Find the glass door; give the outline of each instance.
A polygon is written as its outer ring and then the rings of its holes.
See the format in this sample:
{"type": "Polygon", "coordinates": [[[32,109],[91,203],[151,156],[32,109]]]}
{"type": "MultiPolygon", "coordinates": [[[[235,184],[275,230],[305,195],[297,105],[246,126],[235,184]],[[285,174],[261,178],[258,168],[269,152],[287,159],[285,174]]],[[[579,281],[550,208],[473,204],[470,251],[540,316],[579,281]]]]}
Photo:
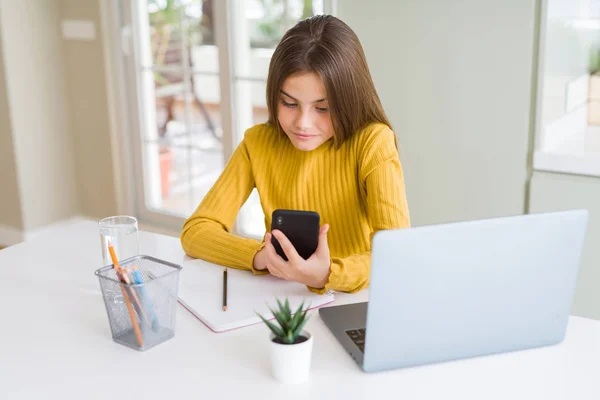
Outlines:
{"type": "MultiPolygon", "coordinates": [[[[266,95],[266,79],[271,56],[282,35],[300,19],[325,12],[332,13],[333,4],[329,1],[317,0],[129,0],[121,2],[123,61],[126,65],[130,136],[136,178],[135,201],[138,216],[142,221],[179,230],[187,216],[191,215],[221,173],[225,164],[249,127],[267,120],[266,95]]],[[[256,190],[239,213],[235,231],[245,236],[260,237],[264,234],[264,217],[256,190]]]]}

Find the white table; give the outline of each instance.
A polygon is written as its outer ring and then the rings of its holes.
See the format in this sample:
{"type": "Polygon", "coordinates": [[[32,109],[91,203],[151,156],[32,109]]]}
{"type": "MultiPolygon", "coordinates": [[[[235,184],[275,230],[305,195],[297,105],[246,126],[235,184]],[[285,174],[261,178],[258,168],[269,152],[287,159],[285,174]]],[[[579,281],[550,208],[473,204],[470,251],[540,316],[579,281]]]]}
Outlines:
{"type": "MultiPolygon", "coordinates": [[[[600,399],[600,322],[571,316],[566,340],[561,344],[544,348],[372,374],[363,373],[330,333],[314,311],[307,326],[315,338],[310,382],[298,385],[282,385],[270,377],[267,347],[267,328],[262,324],[216,335],[178,305],[176,337],[146,352],[138,352],[113,342],[97,279],[93,273],[101,263],[99,235],[94,221],[83,221],[56,228],[31,241],[0,251],[0,316],[1,320],[0,361],[0,399],[93,399],[241,398],[246,399],[292,398],[367,399],[389,398],[404,399],[600,399]]],[[[141,252],[183,265],[184,257],[178,239],[140,231],[141,252]]],[[[337,295],[336,304],[366,300],[366,292],[353,295],[337,295]]]]}

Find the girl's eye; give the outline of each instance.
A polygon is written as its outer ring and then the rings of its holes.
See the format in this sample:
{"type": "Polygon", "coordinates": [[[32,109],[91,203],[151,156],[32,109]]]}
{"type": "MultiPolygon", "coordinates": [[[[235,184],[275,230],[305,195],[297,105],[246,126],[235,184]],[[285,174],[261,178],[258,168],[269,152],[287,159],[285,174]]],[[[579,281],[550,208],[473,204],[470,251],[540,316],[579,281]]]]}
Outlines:
{"type": "Polygon", "coordinates": [[[320,112],[324,113],[330,111],[328,110],[330,109],[326,108],[317,107],[316,109],[320,112]]]}
{"type": "Polygon", "coordinates": [[[293,103],[289,103],[284,100],[281,100],[283,105],[286,107],[292,108],[297,106],[297,104],[293,103]]]}

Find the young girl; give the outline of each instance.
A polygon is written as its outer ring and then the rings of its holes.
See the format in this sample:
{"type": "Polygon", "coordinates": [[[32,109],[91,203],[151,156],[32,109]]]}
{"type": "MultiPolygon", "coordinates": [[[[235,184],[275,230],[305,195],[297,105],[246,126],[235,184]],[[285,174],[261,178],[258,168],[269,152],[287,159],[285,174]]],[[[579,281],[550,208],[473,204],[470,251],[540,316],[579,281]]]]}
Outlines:
{"type": "Polygon", "coordinates": [[[355,33],[342,21],[332,16],[316,16],[299,22],[286,33],[275,50],[269,67],[267,87],[268,122],[248,129],[218,180],[183,227],[181,239],[184,250],[190,256],[230,267],[249,270],[256,274],[269,273],[277,277],[305,284],[312,292],[323,293],[330,289],[347,292],[357,292],[369,284],[371,239],[374,233],[383,230],[409,227],[410,223],[403,174],[396,145],[396,137],[384,112],[372,81],[361,45],[355,33]],[[263,242],[237,236],[230,233],[238,211],[248,198],[253,188],[257,188],[265,218],[266,230],[270,228],[272,212],[277,209],[309,210],[318,212],[324,224],[320,229],[318,249],[307,261],[301,258],[287,238],[278,230],[266,234],[263,242]],[[271,242],[271,234],[280,242],[289,261],[285,261],[276,252],[271,242]]]}

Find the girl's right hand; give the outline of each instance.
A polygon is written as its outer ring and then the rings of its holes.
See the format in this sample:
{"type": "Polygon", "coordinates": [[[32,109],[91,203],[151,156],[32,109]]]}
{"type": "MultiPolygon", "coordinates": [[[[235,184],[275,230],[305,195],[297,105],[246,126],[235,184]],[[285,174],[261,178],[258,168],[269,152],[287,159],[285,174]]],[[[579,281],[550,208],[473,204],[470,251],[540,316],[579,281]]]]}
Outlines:
{"type": "Polygon", "coordinates": [[[266,248],[263,248],[257,252],[254,257],[253,262],[253,267],[254,269],[259,271],[266,270],[267,268],[267,257],[266,248]]]}

